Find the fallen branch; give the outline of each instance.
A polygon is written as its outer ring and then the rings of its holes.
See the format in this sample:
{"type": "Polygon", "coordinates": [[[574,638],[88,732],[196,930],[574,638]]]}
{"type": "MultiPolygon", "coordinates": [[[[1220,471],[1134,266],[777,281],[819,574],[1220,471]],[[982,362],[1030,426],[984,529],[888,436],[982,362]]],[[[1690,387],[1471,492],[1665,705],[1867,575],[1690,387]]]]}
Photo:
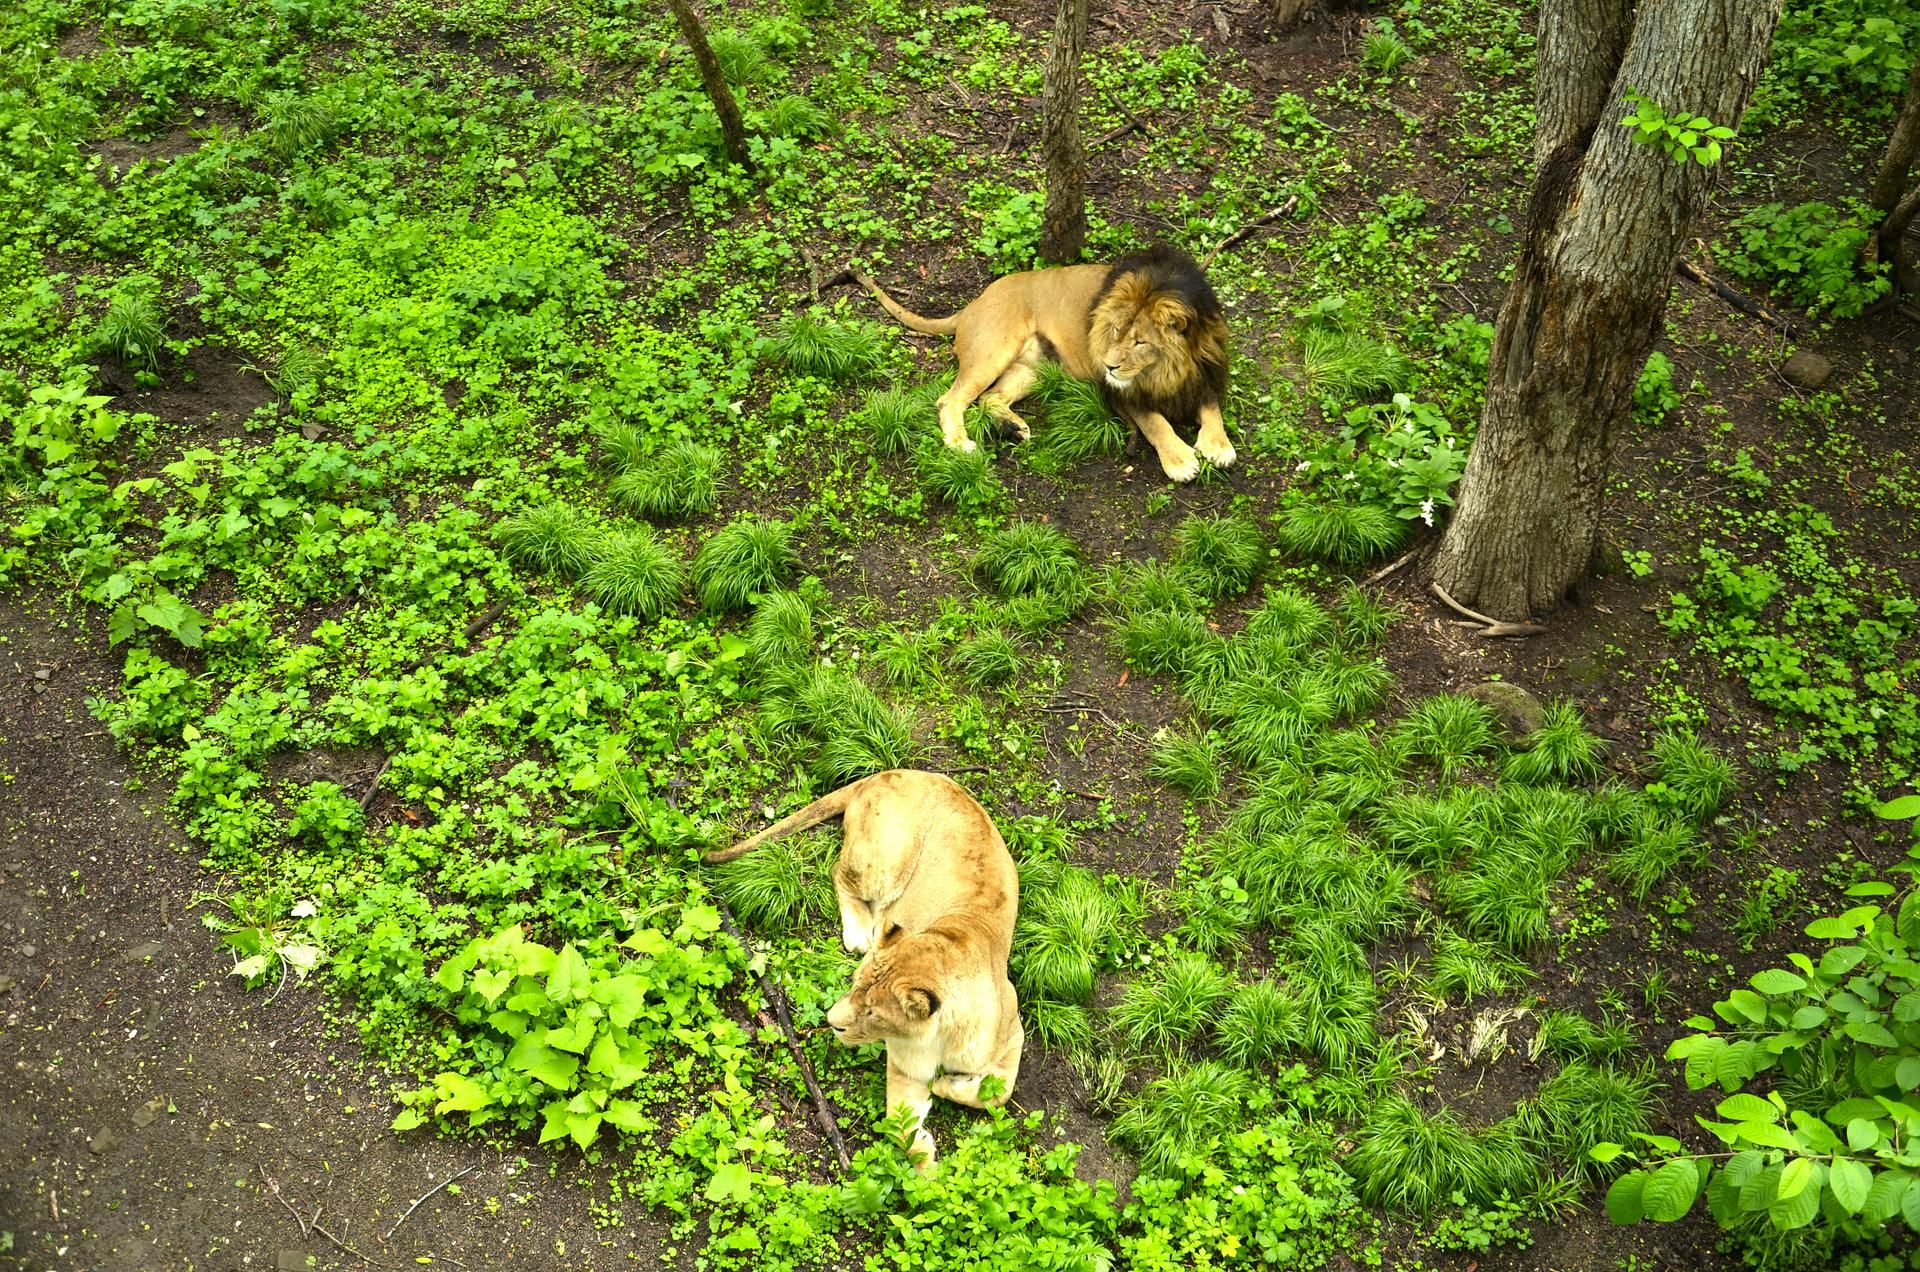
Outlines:
{"type": "Polygon", "coordinates": [[[1709,289],[1736,310],[1769,324],[1785,335],[1791,336],[1794,332],[1791,323],[1785,318],[1683,260],[1676,263],[1675,272],[1682,278],[1709,289]]]}
{"type": "Polygon", "coordinates": [[[1369,587],[1396,573],[1424,551],[1424,545],[1411,549],[1396,560],[1363,580],[1360,587],[1369,587]]]}
{"type": "Polygon", "coordinates": [[[1548,630],[1547,625],[1534,623],[1513,623],[1496,619],[1467,608],[1449,595],[1436,581],[1430,585],[1431,592],[1456,613],[1483,626],[1478,634],[1484,637],[1497,637],[1502,636],[1525,637],[1543,634],[1548,630]]]}
{"type": "Polygon", "coordinates": [[[1129,121],[1113,129],[1092,141],[1089,148],[1097,148],[1111,143],[1134,132],[1145,132],[1145,126],[1137,119],[1130,119],[1129,121]]]}
{"type": "Polygon", "coordinates": [[[424,1202],[458,1180],[463,1178],[479,1167],[476,1163],[449,1177],[416,1199],[382,1237],[383,1241],[390,1240],[395,1232],[410,1216],[424,1202]]]}
{"type": "MultiPolygon", "coordinates": [[[[771,1005],[785,1035],[786,1043],[812,1099],[816,1120],[831,1141],[843,1172],[851,1169],[851,1161],[846,1144],[810,1062],[806,1056],[791,1020],[784,993],[762,972],[756,972],[755,976],[764,999],[771,1005]]],[[[725,930],[745,950],[747,944],[725,900],[716,891],[711,898],[719,913],[725,930]]]]}
{"type": "Polygon", "coordinates": [[[1202,263],[1202,269],[1208,268],[1219,254],[1228,247],[1239,242],[1258,229],[1284,216],[1290,215],[1297,206],[1299,197],[1297,193],[1288,198],[1286,202],[1261,215],[1227,236],[1211,250],[1202,263]]]}
{"type": "Polygon", "coordinates": [[[317,1232],[344,1253],[374,1267],[384,1267],[385,1265],[351,1246],[319,1224],[320,1209],[316,1209],[313,1219],[309,1221],[302,1221],[298,1213],[283,1197],[279,1183],[265,1171],[261,1164],[258,1168],[264,1184],[271,1195],[288,1209],[302,1229],[303,1236],[317,1232]]]}
{"type": "Polygon", "coordinates": [[[392,763],[393,755],[388,755],[384,759],[366,788],[359,802],[363,814],[369,810],[377,792],[381,781],[392,763]]]}
{"type": "Polygon", "coordinates": [[[808,269],[811,301],[816,304],[820,302],[823,285],[821,272],[817,261],[804,244],[798,244],[798,250],[808,269]]]}

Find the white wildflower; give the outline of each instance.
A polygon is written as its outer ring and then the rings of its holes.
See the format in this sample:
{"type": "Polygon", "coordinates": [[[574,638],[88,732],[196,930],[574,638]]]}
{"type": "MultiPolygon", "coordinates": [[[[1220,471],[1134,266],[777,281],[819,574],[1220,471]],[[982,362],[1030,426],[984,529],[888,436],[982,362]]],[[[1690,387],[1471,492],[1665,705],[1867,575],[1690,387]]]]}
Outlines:
{"type": "Polygon", "coordinates": [[[1435,500],[1430,497],[1421,502],[1421,518],[1427,526],[1432,527],[1434,523],[1435,500]]]}

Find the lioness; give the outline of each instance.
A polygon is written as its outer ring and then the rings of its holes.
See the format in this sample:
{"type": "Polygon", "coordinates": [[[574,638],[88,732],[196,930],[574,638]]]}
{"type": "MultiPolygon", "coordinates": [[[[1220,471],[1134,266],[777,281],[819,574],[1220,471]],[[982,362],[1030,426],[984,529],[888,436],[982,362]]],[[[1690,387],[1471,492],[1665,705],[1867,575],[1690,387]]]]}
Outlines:
{"type": "Polygon", "coordinates": [[[1004,841],[984,809],[961,786],[941,774],[892,769],[845,786],[730,848],[707,853],[707,862],[730,861],[760,845],[844,814],[844,841],[833,875],[847,949],[865,954],[849,991],[827,1014],[837,1039],[848,1046],[887,1042],[887,1108],[912,1110],[917,1169],[932,1171],[936,1146],[924,1123],[934,1095],[974,1107],[985,1107],[979,1088],[989,1074],[1005,1085],[992,1103],[1003,1103],[1016,1081],[1024,1038],[1015,991],[1006,974],[1018,903],[1018,875],[1004,841]]]}
{"type": "Polygon", "coordinates": [[[871,278],[854,270],[845,274],[869,290],[895,319],[919,333],[954,336],[958,365],[953,385],[939,400],[940,426],[947,446],[973,449],[964,427],[965,409],[977,398],[1023,441],[1031,430],[1012,406],[1030,391],[1042,360],[1055,359],[1073,376],[1105,385],[1111,405],[1152,444],[1168,479],[1190,481],[1200,472],[1197,455],[1222,468],[1238,457],[1225,432],[1221,411],[1227,380],[1227,329],[1219,302],[1196,261],[1176,248],[1158,246],[1105,265],[1079,265],[1019,273],[999,278],[952,318],[929,319],[906,310],[871,278]],[[1171,421],[1198,422],[1196,446],[1188,446],[1176,433],[1171,421]]]}

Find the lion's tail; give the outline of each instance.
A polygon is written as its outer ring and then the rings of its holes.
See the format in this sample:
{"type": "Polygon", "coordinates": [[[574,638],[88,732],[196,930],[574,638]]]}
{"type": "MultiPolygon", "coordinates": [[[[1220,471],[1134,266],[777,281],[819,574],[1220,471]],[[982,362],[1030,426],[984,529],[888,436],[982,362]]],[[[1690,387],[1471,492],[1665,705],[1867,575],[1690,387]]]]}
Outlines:
{"type": "Polygon", "coordinates": [[[852,798],[868,779],[863,778],[820,798],[762,831],[725,849],[717,849],[704,854],[702,860],[711,864],[723,863],[737,858],[765,843],[788,834],[808,829],[844,813],[852,798]]]}
{"type": "Polygon", "coordinates": [[[890,314],[909,329],[928,335],[953,336],[957,330],[957,315],[943,318],[929,318],[914,313],[906,309],[893,298],[872,278],[858,271],[850,270],[846,273],[856,282],[869,291],[890,314]]]}

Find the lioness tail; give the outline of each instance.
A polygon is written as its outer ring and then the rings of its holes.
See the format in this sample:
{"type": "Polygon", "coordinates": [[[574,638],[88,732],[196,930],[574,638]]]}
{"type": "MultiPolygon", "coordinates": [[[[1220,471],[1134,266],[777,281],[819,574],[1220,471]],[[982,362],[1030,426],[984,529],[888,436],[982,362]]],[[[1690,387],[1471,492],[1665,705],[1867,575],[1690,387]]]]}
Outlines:
{"type": "Polygon", "coordinates": [[[762,831],[730,847],[711,851],[703,855],[703,862],[717,864],[733,860],[771,840],[812,827],[844,813],[854,794],[868,779],[863,778],[820,798],[762,831]]]}
{"type": "Polygon", "coordinates": [[[873,294],[888,312],[909,329],[925,334],[943,336],[953,336],[957,329],[957,316],[935,319],[922,316],[907,310],[896,301],[872,278],[857,271],[849,270],[850,277],[873,294]]]}

